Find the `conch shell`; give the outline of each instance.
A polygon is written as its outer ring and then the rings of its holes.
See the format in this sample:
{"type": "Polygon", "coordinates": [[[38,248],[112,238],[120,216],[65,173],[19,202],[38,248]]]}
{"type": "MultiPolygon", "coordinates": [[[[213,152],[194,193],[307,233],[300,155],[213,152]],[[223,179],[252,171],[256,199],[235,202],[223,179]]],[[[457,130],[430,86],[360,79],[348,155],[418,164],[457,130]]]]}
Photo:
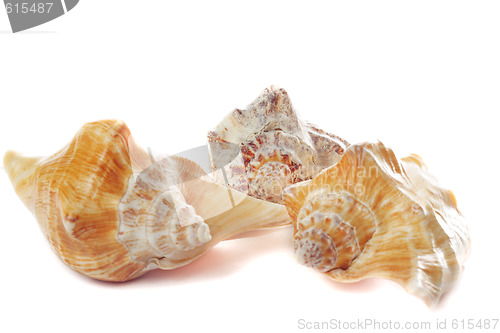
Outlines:
{"type": "Polygon", "coordinates": [[[236,191],[231,191],[214,183],[197,164],[184,158],[172,156],[155,162],[135,144],[126,125],[122,121],[108,120],[86,124],[66,147],[48,158],[27,158],[10,151],[4,157],[5,169],[18,195],[35,216],[54,251],[65,264],[74,270],[93,278],[108,281],[124,281],[136,278],[154,268],[171,269],[188,264],[221,241],[249,230],[288,224],[290,220],[284,206],[255,199],[236,191]]]}
{"type": "Polygon", "coordinates": [[[340,162],[320,173],[312,180],[291,186],[285,190],[284,201],[294,225],[294,249],[299,262],[325,273],[337,281],[352,282],[371,277],[387,278],[401,284],[407,291],[420,297],[430,306],[436,304],[444,293],[450,289],[461,274],[463,263],[468,255],[470,247],[469,232],[451,191],[441,188],[428,172],[420,157],[413,155],[398,161],[392,150],[379,143],[365,143],[348,147],[340,162]]]}
{"type": "Polygon", "coordinates": [[[272,87],[267,89],[251,104],[244,110],[237,109],[225,117],[223,121],[212,131],[208,135],[211,159],[211,166],[214,172],[219,171],[219,182],[225,182],[232,188],[257,198],[277,203],[282,203],[282,192],[287,186],[310,179],[323,169],[336,163],[349,145],[347,141],[320,129],[311,124],[300,121],[285,90],[272,87]]]}

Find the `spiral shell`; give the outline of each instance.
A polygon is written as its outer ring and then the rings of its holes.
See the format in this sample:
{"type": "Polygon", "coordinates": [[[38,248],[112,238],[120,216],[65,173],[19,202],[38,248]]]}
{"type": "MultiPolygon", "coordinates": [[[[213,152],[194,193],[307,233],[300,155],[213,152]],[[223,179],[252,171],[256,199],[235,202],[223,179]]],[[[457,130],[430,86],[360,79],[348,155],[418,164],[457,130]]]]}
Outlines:
{"type": "Polygon", "coordinates": [[[314,125],[302,122],[298,117],[285,90],[272,87],[267,89],[251,104],[244,110],[236,109],[230,114],[212,131],[208,135],[211,152],[211,164],[214,172],[221,170],[219,181],[227,183],[230,187],[248,194],[257,198],[276,203],[283,203],[282,198],[283,190],[288,186],[311,178],[324,168],[335,164],[340,158],[349,144],[344,140],[315,127],[314,125]]]}
{"type": "Polygon", "coordinates": [[[371,277],[382,277],[398,282],[409,292],[422,298],[428,305],[434,305],[455,283],[462,271],[462,265],[468,255],[470,247],[469,231],[457,206],[453,193],[439,186],[434,178],[428,173],[422,160],[415,154],[398,161],[392,151],[381,143],[351,145],[339,163],[324,170],[312,180],[291,186],[285,190],[285,204],[294,224],[294,249],[300,263],[323,272],[338,281],[352,282],[371,277]]]}
{"type": "Polygon", "coordinates": [[[168,157],[154,163],[139,174],[136,179],[129,181],[128,188],[118,205],[118,212],[120,221],[117,239],[128,248],[134,261],[148,263],[151,258],[158,257],[157,266],[169,266],[172,259],[185,259],[185,253],[211,241],[210,229],[202,217],[198,215],[193,207],[187,203],[179,187],[185,181],[189,181],[204,176],[203,170],[193,162],[177,157],[168,157]]]}
{"type": "Polygon", "coordinates": [[[134,143],[129,130],[123,122],[114,120],[105,120],[84,125],[69,144],[54,155],[47,158],[26,158],[15,152],[8,152],[4,159],[5,168],[17,194],[34,215],[53,250],[65,264],[74,270],[93,278],[108,281],[124,281],[136,278],[154,268],[171,269],[185,265],[194,260],[222,240],[249,230],[288,224],[289,220],[285,207],[249,197],[237,191],[231,191],[214,183],[197,164],[184,158],[172,156],[153,162],[148,155],[134,143]]]}

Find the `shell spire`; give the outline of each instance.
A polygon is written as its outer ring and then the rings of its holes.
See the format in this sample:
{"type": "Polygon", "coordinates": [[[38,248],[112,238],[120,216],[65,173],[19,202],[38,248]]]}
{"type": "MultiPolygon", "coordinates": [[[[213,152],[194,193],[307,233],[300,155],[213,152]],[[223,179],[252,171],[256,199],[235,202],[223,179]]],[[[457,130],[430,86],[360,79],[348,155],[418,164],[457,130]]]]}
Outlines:
{"type": "Polygon", "coordinates": [[[294,225],[294,246],[299,262],[323,272],[338,281],[352,282],[371,277],[387,278],[401,284],[407,291],[420,297],[430,306],[436,304],[445,292],[451,289],[460,275],[470,249],[470,238],[468,228],[458,208],[452,192],[439,186],[436,180],[428,173],[422,160],[415,154],[397,161],[392,150],[380,143],[351,145],[338,164],[326,169],[311,180],[287,188],[285,192],[285,203],[294,225]]]}
{"type": "Polygon", "coordinates": [[[5,169],[19,197],[35,216],[52,249],[64,263],[72,269],[92,278],[108,281],[124,281],[136,278],[154,268],[171,269],[185,265],[194,260],[219,242],[243,232],[255,229],[285,225],[290,221],[285,207],[255,199],[238,192],[233,194],[233,205],[228,201],[228,189],[214,183],[197,164],[184,158],[173,156],[153,162],[147,153],[135,144],[128,128],[121,120],[105,120],[86,124],[81,128],[70,143],[58,152],[48,158],[27,158],[10,151],[4,157],[5,169]]]}
{"type": "Polygon", "coordinates": [[[17,194],[24,204],[31,210],[33,206],[32,201],[33,201],[32,192],[33,192],[31,188],[33,176],[36,170],[43,158],[39,157],[25,157],[20,153],[13,151],[7,151],[4,157],[4,164],[5,170],[17,194]]]}

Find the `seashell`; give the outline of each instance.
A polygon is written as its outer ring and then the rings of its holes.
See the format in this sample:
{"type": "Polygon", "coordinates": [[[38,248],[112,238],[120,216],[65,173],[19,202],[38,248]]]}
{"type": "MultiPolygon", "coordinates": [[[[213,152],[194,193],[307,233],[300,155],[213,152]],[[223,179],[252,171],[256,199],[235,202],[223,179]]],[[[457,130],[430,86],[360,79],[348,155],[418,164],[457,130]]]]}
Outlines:
{"type": "Polygon", "coordinates": [[[469,231],[459,210],[453,193],[439,186],[437,182],[428,172],[421,158],[414,154],[398,161],[392,150],[380,143],[351,145],[337,164],[324,170],[312,180],[288,187],[285,191],[284,200],[294,227],[294,250],[299,262],[316,269],[341,282],[354,282],[370,277],[379,277],[392,280],[400,284],[409,292],[421,298],[430,306],[435,304],[454,284],[460,276],[463,263],[468,255],[470,247],[469,231]]]}
{"type": "Polygon", "coordinates": [[[184,158],[172,156],[155,162],[135,144],[126,125],[122,121],[108,120],[85,124],[69,144],[54,155],[47,158],[26,158],[15,152],[8,152],[4,159],[5,169],[18,195],[35,216],[43,232],[54,251],[65,264],[74,270],[93,278],[108,281],[124,281],[136,278],[155,268],[171,269],[188,264],[221,241],[252,229],[284,225],[290,222],[285,207],[253,198],[218,185],[195,163],[184,158]]]}
{"type": "Polygon", "coordinates": [[[340,158],[350,143],[313,125],[299,120],[288,95],[285,90],[272,87],[267,89],[251,104],[244,110],[236,109],[231,113],[212,131],[207,134],[210,148],[211,166],[213,171],[221,170],[218,180],[239,191],[247,193],[251,196],[271,202],[282,203],[282,195],[284,188],[292,184],[311,179],[321,170],[336,163],[340,158]]]}

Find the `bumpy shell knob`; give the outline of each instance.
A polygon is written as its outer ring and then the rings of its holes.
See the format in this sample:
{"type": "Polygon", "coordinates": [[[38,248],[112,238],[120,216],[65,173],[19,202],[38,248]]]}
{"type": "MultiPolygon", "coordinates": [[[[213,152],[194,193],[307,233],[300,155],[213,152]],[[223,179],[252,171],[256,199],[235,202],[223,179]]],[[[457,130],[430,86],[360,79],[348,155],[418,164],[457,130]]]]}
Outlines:
{"type": "Polygon", "coordinates": [[[232,188],[247,193],[251,196],[268,201],[283,204],[283,189],[288,186],[311,178],[324,168],[335,164],[340,158],[349,144],[344,140],[332,134],[326,132],[310,124],[302,122],[298,117],[285,90],[272,87],[267,89],[252,103],[244,110],[236,109],[230,114],[212,131],[208,135],[211,152],[211,164],[214,172],[221,170],[219,182],[226,183],[232,188]]]}
{"type": "Polygon", "coordinates": [[[451,191],[441,188],[427,171],[421,159],[415,154],[398,161],[393,152],[381,143],[372,144],[366,143],[349,147],[339,163],[324,170],[311,180],[288,187],[285,191],[285,203],[294,225],[294,246],[299,262],[322,271],[338,281],[356,281],[369,277],[381,277],[393,280],[404,286],[408,291],[422,298],[430,305],[434,305],[455,283],[462,271],[462,265],[468,255],[470,247],[469,231],[456,205],[456,201],[451,191]]]}

